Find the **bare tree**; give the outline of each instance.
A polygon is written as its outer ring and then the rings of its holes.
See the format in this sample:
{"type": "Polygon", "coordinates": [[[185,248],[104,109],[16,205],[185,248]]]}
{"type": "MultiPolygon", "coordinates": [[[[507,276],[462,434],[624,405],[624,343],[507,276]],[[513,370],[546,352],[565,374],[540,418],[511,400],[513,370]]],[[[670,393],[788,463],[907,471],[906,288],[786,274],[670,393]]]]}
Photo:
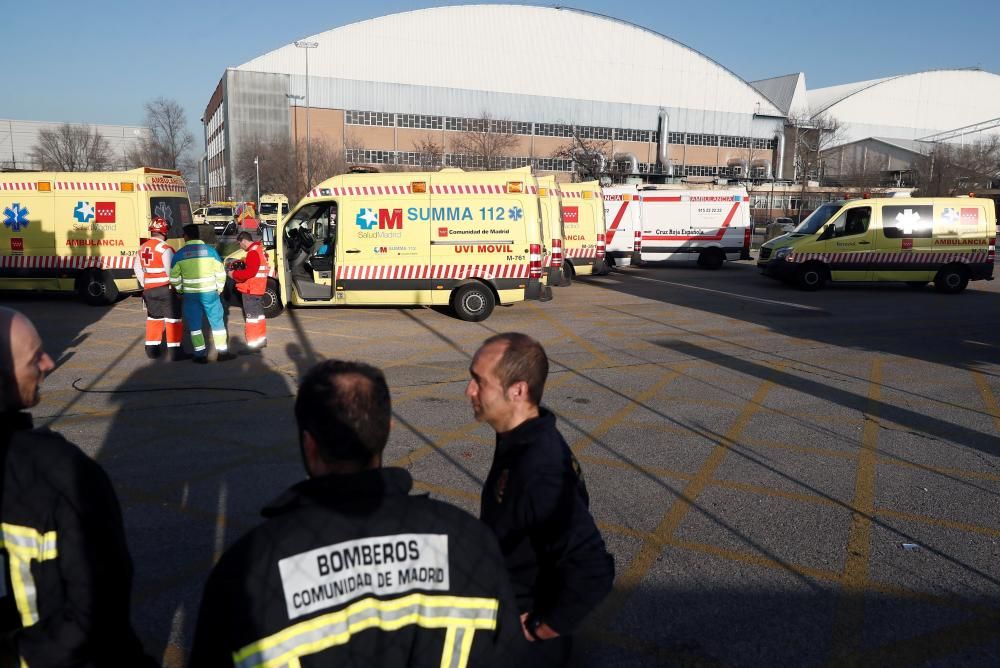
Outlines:
{"type": "Polygon", "coordinates": [[[44,170],[57,171],[102,171],[112,168],[112,151],[109,143],[98,131],[96,127],[65,123],[53,129],[43,129],[39,132],[37,141],[29,154],[44,170]]]}
{"type": "Polygon", "coordinates": [[[146,103],[144,124],[150,129],[150,135],[141,140],[137,148],[128,153],[128,161],[135,166],[149,166],[190,171],[190,159],[187,154],[194,145],[194,139],[187,127],[186,117],[183,108],[176,101],[160,97],[146,103]]]}
{"type": "Polygon", "coordinates": [[[958,194],[979,188],[989,188],[1000,179],[1000,136],[992,135],[986,138],[967,144],[939,143],[935,145],[928,155],[916,161],[914,165],[915,178],[919,194],[923,196],[944,196],[958,194]]]}
{"type": "Polygon", "coordinates": [[[255,199],[258,167],[260,178],[260,193],[270,192],[286,194],[292,202],[297,201],[312,187],[326,179],[347,172],[347,165],[342,151],[338,150],[322,136],[311,138],[311,158],[314,184],[306,184],[306,144],[300,140],[297,152],[289,137],[281,137],[268,140],[257,135],[244,141],[234,160],[234,174],[240,199],[255,199]]]}
{"type": "Polygon", "coordinates": [[[606,172],[611,172],[613,179],[620,180],[616,164],[611,160],[610,145],[608,141],[583,137],[578,126],[573,126],[573,134],[565,144],[552,153],[551,157],[572,161],[575,174],[578,181],[584,181],[598,179],[606,172]]]}
{"type": "Polygon", "coordinates": [[[476,170],[490,170],[501,169],[501,159],[507,156],[520,142],[519,137],[512,132],[512,121],[494,119],[488,112],[484,112],[480,118],[470,120],[468,128],[452,140],[452,153],[464,156],[461,160],[461,167],[476,170]]]}
{"type": "Polygon", "coordinates": [[[825,114],[813,117],[789,117],[788,123],[794,130],[794,157],[796,172],[796,179],[801,184],[800,193],[799,219],[802,215],[802,204],[805,200],[805,194],[809,180],[819,180],[822,162],[820,156],[821,152],[837,143],[844,135],[845,129],[837,119],[825,114]]]}
{"type": "Polygon", "coordinates": [[[444,163],[444,146],[435,142],[432,139],[426,138],[425,139],[413,142],[413,146],[414,152],[418,154],[419,168],[424,171],[432,171],[440,169],[444,163]]]}

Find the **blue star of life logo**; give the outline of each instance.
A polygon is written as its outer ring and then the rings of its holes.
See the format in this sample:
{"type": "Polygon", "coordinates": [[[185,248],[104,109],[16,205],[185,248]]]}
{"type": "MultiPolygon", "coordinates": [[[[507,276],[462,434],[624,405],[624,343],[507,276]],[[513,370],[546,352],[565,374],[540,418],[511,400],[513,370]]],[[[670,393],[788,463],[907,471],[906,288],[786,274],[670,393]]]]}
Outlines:
{"type": "Polygon", "coordinates": [[[356,225],[363,230],[372,230],[378,223],[378,217],[376,211],[370,208],[362,208],[356,216],[356,225]]]}
{"type": "Polygon", "coordinates": [[[13,232],[18,232],[29,225],[27,217],[29,212],[27,208],[22,206],[18,203],[13,203],[11,206],[4,209],[4,219],[3,224],[13,232]]]}
{"type": "Polygon", "coordinates": [[[511,220],[515,221],[519,221],[523,216],[523,210],[519,207],[515,206],[508,209],[508,215],[511,220]]]}
{"type": "Polygon", "coordinates": [[[81,223],[88,223],[94,218],[95,206],[89,202],[83,201],[78,201],[77,205],[74,210],[74,216],[77,221],[81,223]]]}

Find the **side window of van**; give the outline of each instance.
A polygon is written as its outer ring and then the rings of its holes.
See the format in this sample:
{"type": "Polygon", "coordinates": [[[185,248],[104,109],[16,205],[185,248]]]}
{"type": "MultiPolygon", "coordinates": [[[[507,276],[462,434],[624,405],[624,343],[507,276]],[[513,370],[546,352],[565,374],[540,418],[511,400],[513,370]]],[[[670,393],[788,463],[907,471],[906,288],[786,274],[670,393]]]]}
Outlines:
{"type": "Polygon", "coordinates": [[[834,230],[834,238],[846,237],[863,234],[868,230],[871,218],[871,207],[857,207],[848,210],[836,218],[832,223],[834,230]]]}

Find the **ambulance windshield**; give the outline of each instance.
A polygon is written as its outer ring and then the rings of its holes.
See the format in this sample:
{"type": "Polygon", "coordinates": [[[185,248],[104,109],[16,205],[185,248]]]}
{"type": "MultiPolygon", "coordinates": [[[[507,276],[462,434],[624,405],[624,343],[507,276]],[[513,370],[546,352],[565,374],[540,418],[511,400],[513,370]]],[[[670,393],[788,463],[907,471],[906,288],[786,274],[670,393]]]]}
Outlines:
{"type": "Polygon", "coordinates": [[[793,230],[792,234],[814,234],[819,231],[842,206],[842,202],[829,202],[816,209],[793,230]]]}
{"type": "Polygon", "coordinates": [[[233,214],[233,209],[230,207],[208,207],[207,215],[212,216],[224,216],[231,217],[233,214]]]}
{"type": "Polygon", "coordinates": [[[170,225],[169,238],[179,238],[183,236],[182,227],[193,222],[188,197],[150,197],[150,215],[164,218],[170,225]]]}
{"type": "Polygon", "coordinates": [[[260,205],[260,214],[265,215],[272,215],[278,213],[278,203],[266,202],[262,202],[260,205]]]}

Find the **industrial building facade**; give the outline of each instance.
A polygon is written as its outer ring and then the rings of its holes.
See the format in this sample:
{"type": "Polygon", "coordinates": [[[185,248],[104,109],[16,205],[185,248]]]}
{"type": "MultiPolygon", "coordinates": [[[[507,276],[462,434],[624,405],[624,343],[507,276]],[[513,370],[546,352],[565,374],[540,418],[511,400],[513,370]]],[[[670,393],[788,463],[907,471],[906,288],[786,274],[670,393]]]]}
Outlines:
{"type": "Polygon", "coordinates": [[[239,149],[256,141],[286,136],[298,145],[318,137],[352,164],[400,168],[427,167],[426,146],[440,146],[439,165],[482,169],[481,157],[460,151],[460,135],[489,127],[516,137],[495,167],[529,166],[568,180],[574,167],[573,148],[582,142],[597,147],[608,170],[646,181],[677,179],[751,179],[758,183],[807,180],[815,167],[802,164],[800,139],[815,119],[837,117],[843,129],[835,144],[849,144],[873,137],[891,138],[887,151],[966,126],[975,126],[979,134],[997,131],[988,121],[1000,108],[1000,76],[975,70],[927,72],[808,91],[803,73],[748,83],[711,59],[665,36],[620,20],[571,9],[514,5],[471,5],[420,10],[371,19],[319,33],[225,71],[205,110],[205,170],[211,200],[237,198],[252,193],[253,186],[234,179],[236,161],[252,159],[239,149]],[[969,89],[986,93],[974,105],[955,105],[953,94],[969,89]],[[566,47],[572,45],[573,63],[566,63],[566,47]]]}

